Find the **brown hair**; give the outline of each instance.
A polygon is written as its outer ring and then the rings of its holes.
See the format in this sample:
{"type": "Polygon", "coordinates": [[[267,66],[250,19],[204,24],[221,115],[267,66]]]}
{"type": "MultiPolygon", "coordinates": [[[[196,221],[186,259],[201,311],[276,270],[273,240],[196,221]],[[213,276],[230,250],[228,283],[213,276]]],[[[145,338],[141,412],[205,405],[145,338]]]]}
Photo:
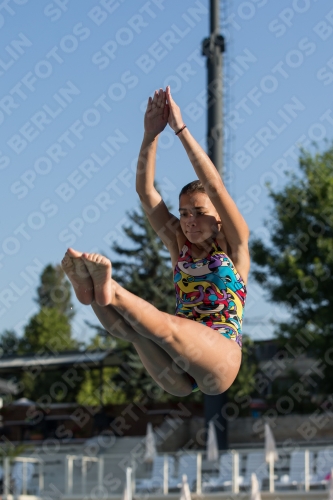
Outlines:
{"type": "Polygon", "coordinates": [[[183,194],[192,194],[196,192],[206,193],[205,189],[203,185],[200,180],[195,180],[185,185],[181,190],[179,195],[179,199],[183,194]]]}

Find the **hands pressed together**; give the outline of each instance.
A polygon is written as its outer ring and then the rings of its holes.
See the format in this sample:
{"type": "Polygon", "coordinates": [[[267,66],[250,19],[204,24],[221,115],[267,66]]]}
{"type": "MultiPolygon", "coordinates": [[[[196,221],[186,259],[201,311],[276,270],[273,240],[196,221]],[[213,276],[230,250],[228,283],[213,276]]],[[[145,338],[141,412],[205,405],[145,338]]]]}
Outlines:
{"type": "Polygon", "coordinates": [[[165,92],[161,87],[160,91],[156,90],[153,98],[149,97],[144,119],[144,125],[145,133],[155,137],[163,131],[167,124],[177,133],[185,126],[182,118],[180,109],[171,96],[170,86],[167,86],[165,92]]]}

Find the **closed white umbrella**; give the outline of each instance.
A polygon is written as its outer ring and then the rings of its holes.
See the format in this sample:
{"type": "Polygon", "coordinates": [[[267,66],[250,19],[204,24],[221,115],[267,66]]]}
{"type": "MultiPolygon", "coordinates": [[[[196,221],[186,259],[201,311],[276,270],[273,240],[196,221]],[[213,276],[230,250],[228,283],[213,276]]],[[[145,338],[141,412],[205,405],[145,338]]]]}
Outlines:
{"type": "Polygon", "coordinates": [[[329,482],[329,493],[328,500],[333,500],[333,469],[331,469],[331,472],[329,482]]]}
{"type": "Polygon", "coordinates": [[[191,500],[191,494],[186,474],[185,473],[182,477],[182,484],[180,494],[180,500],[191,500]]]}
{"type": "Polygon", "coordinates": [[[270,462],[270,460],[273,456],[273,462],[274,462],[279,459],[277,451],[275,440],[271,429],[269,425],[270,424],[265,423],[265,456],[266,462],[270,462]]]}
{"type": "Polygon", "coordinates": [[[261,500],[261,495],[260,491],[259,484],[257,477],[255,473],[252,473],[251,476],[251,493],[250,500],[261,500]]]}
{"type": "Polygon", "coordinates": [[[129,466],[126,470],[126,475],[125,484],[123,492],[122,500],[132,500],[132,483],[131,485],[132,479],[132,468],[129,468],[129,466]]]}
{"type": "Polygon", "coordinates": [[[211,420],[208,425],[208,432],[206,448],[207,458],[208,461],[217,461],[219,457],[219,454],[217,438],[215,426],[213,421],[211,420]]]}
{"type": "Polygon", "coordinates": [[[145,441],[145,449],[144,462],[147,463],[153,462],[157,453],[156,450],[156,446],[155,437],[151,423],[148,423],[145,441]]]}
{"type": "Polygon", "coordinates": [[[265,459],[269,464],[269,491],[272,492],[274,491],[274,462],[278,460],[278,455],[276,447],[275,439],[269,424],[265,423],[265,459]]]}

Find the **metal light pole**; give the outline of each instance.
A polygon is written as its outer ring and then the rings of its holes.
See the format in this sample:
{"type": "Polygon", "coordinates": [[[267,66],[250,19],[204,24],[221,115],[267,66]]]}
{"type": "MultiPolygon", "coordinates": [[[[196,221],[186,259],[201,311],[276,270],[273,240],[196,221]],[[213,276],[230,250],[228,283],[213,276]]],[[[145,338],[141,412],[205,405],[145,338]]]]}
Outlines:
{"type": "Polygon", "coordinates": [[[203,40],[202,49],[202,54],[207,57],[207,128],[207,144],[209,156],[222,177],[223,171],[223,104],[222,67],[223,60],[222,56],[225,46],[223,37],[219,32],[219,4],[220,0],[210,0],[210,37],[203,40]]]}
{"type": "MultiPolygon", "coordinates": [[[[224,51],[224,38],[219,32],[219,4],[220,0],[210,0],[210,37],[203,40],[202,47],[202,54],[207,57],[207,147],[208,155],[222,177],[223,177],[223,104],[222,93],[223,89],[222,80],[222,54],[224,51]]],[[[227,394],[226,392],[217,396],[204,395],[204,407],[206,427],[208,429],[208,422],[213,419],[215,425],[219,450],[223,450],[228,449],[228,437],[227,420],[224,415],[223,408],[227,403],[227,394]]]]}

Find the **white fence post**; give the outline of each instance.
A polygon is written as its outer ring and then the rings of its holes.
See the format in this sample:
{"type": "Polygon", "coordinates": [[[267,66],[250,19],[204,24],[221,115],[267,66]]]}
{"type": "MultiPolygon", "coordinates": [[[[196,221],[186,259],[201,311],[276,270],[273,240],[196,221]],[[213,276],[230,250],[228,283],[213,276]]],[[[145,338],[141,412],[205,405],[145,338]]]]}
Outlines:
{"type": "Polygon", "coordinates": [[[23,461],[22,466],[22,493],[23,495],[27,495],[27,462],[25,461],[23,461]]]}
{"type": "Polygon", "coordinates": [[[163,494],[167,495],[168,493],[168,482],[169,468],[169,464],[168,455],[166,454],[164,454],[163,476],[163,494]]]}
{"type": "Polygon", "coordinates": [[[3,499],[6,500],[9,494],[10,478],[10,461],[9,457],[5,457],[4,460],[4,473],[3,478],[4,476],[3,487],[3,492],[4,494],[3,499]]]}
{"type": "Polygon", "coordinates": [[[84,496],[86,492],[86,485],[87,467],[87,462],[86,457],[83,457],[82,455],[81,462],[81,472],[82,476],[81,477],[81,492],[84,496]]]}
{"type": "Polygon", "coordinates": [[[233,451],[232,472],[232,492],[235,493],[239,493],[239,453],[235,451],[233,451]]]}
{"type": "Polygon", "coordinates": [[[104,458],[102,457],[98,457],[98,491],[103,491],[102,488],[103,488],[104,470],[104,458]]]}
{"type": "Polygon", "coordinates": [[[307,448],[305,451],[305,491],[309,491],[309,484],[310,480],[309,475],[309,451],[307,448]]]}
{"type": "Polygon", "coordinates": [[[39,460],[39,495],[44,489],[44,464],[42,460],[39,460]]]}
{"type": "Polygon", "coordinates": [[[132,500],[132,469],[131,467],[127,467],[126,472],[126,482],[127,496],[127,500],[132,500]]]}
{"type": "Polygon", "coordinates": [[[73,491],[73,456],[68,455],[66,458],[65,478],[66,478],[65,490],[67,495],[72,495],[73,491]]]}
{"type": "Polygon", "coordinates": [[[136,473],[136,460],[134,456],[132,455],[131,454],[131,458],[132,476],[131,486],[132,490],[132,496],[134,496],[136,488],[136,479],[135,481],[136,473]]]}
{"type": "Polygon", "coordinates": [[[198,452],[197,457],[197,475],[196,492],[199,496],[202,492],[202,452],[198,452]]]}

